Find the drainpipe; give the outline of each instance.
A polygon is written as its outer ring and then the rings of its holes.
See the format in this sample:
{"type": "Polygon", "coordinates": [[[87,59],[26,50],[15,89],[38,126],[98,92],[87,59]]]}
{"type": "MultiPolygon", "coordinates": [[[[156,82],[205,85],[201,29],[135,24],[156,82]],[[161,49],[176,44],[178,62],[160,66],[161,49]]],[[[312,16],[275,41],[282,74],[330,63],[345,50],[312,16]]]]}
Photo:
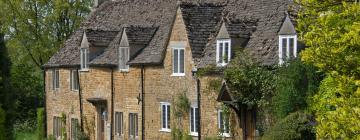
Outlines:
{"type": "Polygon", "coordinates": [[[200,81],[197,75],[196,76],[197,68],[193,68],[192,72],[194,79],[195,77],[197,89],[196,92],[197,90],[197,101],[199,114],[198,112],[198,118],[199,120],[197,126],[198,124],[198,139],[201,140],[201,101],[200,86],[200,81]]]}
{"type": "Polygon", "coordinates": [[[114,70],[112,67],[111,72],[111,127],[110,129],[111,133],[110,140],[113,140],[114,138],[113,131],[113,127],[114,123],[113,125],[114,121],[113,123],[114,115],[113,117],[114,113],[114,76],[113,72],[114,74],[114,70]]]}
{"type": "Polygon", "coordinates": [[[43,84],[44,88],[43,86],[44,96],[44,116],[45,114],[44,118],[45,124],[44,122],[45,134],[46,138],[47,136],[47,118],[46,105],[47,107],[46,99],[47,95],[46,97],[46,70],[45,68],[41,69],[43,70],[43,84]]]}
{"type": "Polygon", "coordinates": [[[80,77],[81,76],[79,70],[80,69],[76,69],[77,75],[78,73],[77,80],[79,88],[78,90],[79,98],[80,112],[80,126],[82,127],[80,127],[82,132],[84,132],[83,125],[83,113],[82,98],[81,90],[80,77]]]}
{"type": "Polygon", "coordinates": [[[141,67],[141,99],[142,103],[141,107],[142,115],[142,138],[140,139],[145,140],[145,105],[144,90],[144,73],[145,69],[143,64],[141,67]]]}

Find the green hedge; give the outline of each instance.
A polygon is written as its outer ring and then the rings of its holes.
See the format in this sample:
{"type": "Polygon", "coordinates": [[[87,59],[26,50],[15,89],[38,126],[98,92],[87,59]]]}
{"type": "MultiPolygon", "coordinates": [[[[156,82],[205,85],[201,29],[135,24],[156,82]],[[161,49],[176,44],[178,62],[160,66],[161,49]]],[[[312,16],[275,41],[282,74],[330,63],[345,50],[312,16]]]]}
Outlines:
{"type": "Polygon", "coordinates": [[[6,135],[5,132],[5,119],[6,115],[5,112],[1,107],[0,105],[0,140],[5,140],[6,135]]]}
{"type": "Polygon", "coordinates": [[[311,121],[309,121],[308,115],[302,112],[294,112],[296,113],[292,113],[274,125],[274,126],[267,130],[262,138],[262,140],[314,140],[315,138],[314,128],[311,124],[311,121]]]}
{"type": "Polygon", "coordinates": [[[44,108],[38,108],[37,111],[37,139],[40,140],[44,139],[45,137],[45,117],[44,108]]]}

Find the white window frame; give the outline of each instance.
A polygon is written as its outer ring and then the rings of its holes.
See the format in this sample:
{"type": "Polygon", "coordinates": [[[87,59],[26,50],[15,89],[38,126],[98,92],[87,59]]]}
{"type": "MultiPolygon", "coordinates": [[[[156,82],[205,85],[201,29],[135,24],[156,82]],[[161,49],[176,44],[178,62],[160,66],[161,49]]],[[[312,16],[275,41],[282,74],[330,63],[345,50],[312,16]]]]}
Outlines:
{"type": "Polygon", "coordinates": [[[88,57],[89,53],[89,50],[86,48],[80,48],[80,63],[81,71],[88,71],[89,69],[89,63],[88,65],[89,61],[89,55],[88,57]],[[85,61],[83,60],[84,58],[83,54],[84,56],[85,54],[85,59],[86,59],[85,61]]]}
{"type": "MultiPolygon", "coordinates": [[[[218,126],[219,130],[223,130],[226,129],[226,121],[224,115],[223,118],[223,126],[221,126],[221,122],[219,121],[221,121],[220,116],[221,118],[221,113],[225,114],[224,113],[224,111],[222,110],[218,110],[218,126]]],[[[228,125],[229,129],[228,132],[221,132],[220,135],[222,137],[230,137],[230,120],[228,117],[227,121],[229,122],[227,122],[229,126],[228,125]]]]}
{"type": "Polygon", "coordinates": [[[170,112],[168,112],[169,108],[170,110],[171,111],[171,104],[167,102],[160,102],[161,116],[160,114],[161,118],[161,121],[160,125],[161,123],[161,127],[160,131],[167,132],[171,132],[171,130],[170,125],[171,127],[171,112],[170,112]],[[165,116],[164,116],[163,107],[165,107],[165,116]],[[164,119],[165,117],[165,129],[164,126],[164,119]],[[168,113],[169,113],[170,113],[169,115],[168,113]],[[168,118],[169,116],[170,118],[168,118]]]}
{"type": "Polygon", "coordinates": [[[70,82],[71,90],[74,91],[78,91],[79,90],[79,86],[78,79],[76,79],[80,77],[75,78],[74,79],[74,75],[75,73],[78,77],[79,75],[77,72],[77,70],[70,70],[70,82]],[[77,85],[77,90],[75,87],[75,82],[77,85]]]}
{"type": "Polygon", "coordinates": [[[173,41],[175,42],[171,42],[172,54],[171,59],[172,57],[172,75],[170,76],[185,76],[186,64],[185,60],[186,58],[186,54],[185,54],[186,52],[185,47],[186,43],[184,42],[179,42],[173,41]],[[177,73],[173,72],[175,71],[174,59],[175,60],[174,58],[175,50],[179,50],[177,51],[178,53],[177,55],[178,59],[177,57],[178,62],[177,69],[178,67],[178,71],[177,73]],[[181,67],[180,51],[182,50],[184,51],[183,64],[184,65],[183,68],[183,73],[181,73],[181,69],[180,65],[181,67]]]}
{"type": "Polygon", "coordinates": [[[196,118],[197,118],[199,119],[197,115],[196,114],[196,109],[198,109],[198,106],[196,105],[191,105],[189,117],[190,126],[189,131],[190,129],[190,135],[193,136],[198,136],[198,134],[199,130],[196,129],[200,128],[196,125],[198,125],[196,122],[196,118]],[[194,131],[191,130],[192,124],[194,128],[194,131]],[[193,110],[194,112],[194,116],[191,116],[192,112],[193,110]],[[190,120],[193,119],[193,121],[190,120]],[[191,118],[192,117],[194,118],[191,118]]]}
{"type": "Polygon", "coordinates": [[[138,126],[139,128],[138,123],[138,119],[139,117],[137,113],[129,113],[129,130],[128,128],[129,132],[129,138],[131,139],[138,138],[138,126]],[[132,135],[131,132],[132,134],[131,130],[133,126],[134,128],[135,126],[134,131],[135,131],[134,133],[136,134],[132,135]],[[134,123],[132,127],[132,120],[135,119],[137,119],[133,122],[135,122],[135,125],[134,123]]]}
{"type": "Polygon", "coordinates": [[[61,117],[57,116],[53,116],[53,136],[57,139],[61,139],[62,137],[61,130],[64,124],[62,124],[62,122],[61,117]]]}
{"type": "Polygon", "coordinates": [[[292,52],[292,54],[296,59],[297,55],[297,35],[280,35],[279,38],[279,64],[283,64],[285,62],[285,58],[283,58],[283,53],[286,53],[286,59],[289,59],[290,57],[290,52],[292,52]],[[286,39],[287,41],[286,52],[283,52],[283,39],[286,39]],[[291,38],[294,39],[294,43],[293,50],[290,50],[290,40],[291,38]]]}
{"type": "Polygon", "coordinates": [[[79,124],[79,119],[77,118],[71,118],[70,121],[70,126],[71,124],[70,129],[70,134],[71,140],[79,140],[77,138],[77,134],[79,134],[79,130],[80,132],[79,127],[80,127],[79,124]],[[77,121],[76,122],[75,130],[76,132],[73,131],[73,127],[74,127],[73,121],[77,121]],[[75,137],[72,136],[75,135],[75,137]]]}
{"type": "Polygon", "coordinates": [[[115,112],[115,119],[114,117],[115,121],[115,135],[118,136],[123,136],[124,134],[124,113],[122,112],[115,112]],[[120,116],[118,119],[116,115],[118,113],[120,116]],[[119,126],[117,126],[118,124],[116,123],[119,123],[120,122],[119,126]],[[120,130],[120,133],[118,133],[118,130],[120,130]]]}
{"type": "Polygon", "coordinates": [[[225,66],[230,62],[231,58],[231,39],[219,39],[217,40],[216,51],[216,62],[217,66],[221,66],[219,67],[225,66]],[[227,52],[228,50],[228,58],[227,56],[228,61],[227,63],[223,60],[222,59],[221,63],[219,63],[220,59],[220,55],[222,56],[223,59],[225,56],[225,51],[226,51],[225,47],[225,43],[228,43],[229,44],[228,48],[227,52]],[[222,54],[220,54],[219,50],[220,50],[220,44],[223,44],[222,50],[222,54]]]}
{"type": "Polygon", "coordinates": [[[52,82],[53,90],[57,90],[60,89],[60,73],[59,69],[54,69],[52,75],[52,79],[53,81],[52,82]]]}
{"type": "Polygon", "coordinates": [[[129,65],[125,64],[130,60],[130,48],[128,47],[119,47],[119,71],[122,72],[129,72],[129,65]],[[121,53],[121,49],[127,49],[128,58],[127,59],[125,63],[124,61],[125,67],[126,68],[122,68],[120,67],[121,55],[120,57],[121,53]]]}

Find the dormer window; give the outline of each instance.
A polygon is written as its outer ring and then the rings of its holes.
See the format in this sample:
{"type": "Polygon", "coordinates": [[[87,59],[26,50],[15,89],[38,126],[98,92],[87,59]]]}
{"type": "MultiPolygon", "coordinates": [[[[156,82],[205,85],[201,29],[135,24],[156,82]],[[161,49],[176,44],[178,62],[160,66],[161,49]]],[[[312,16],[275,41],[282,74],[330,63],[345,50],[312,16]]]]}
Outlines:
{"type": "Polygon", "coordinates": [[[88,49],[86,48],[82,48],[80,49],[81,57],[81,70],[85,71],[88,70],[89,66],[88,68],[88,61],[89,63],[88,56],[88,49]]]}
{"type": "Polygon", "coordinates": [[[282,64],[287,60],[298,57],[297,56],[297,36],[295,35],[280,35],[279,38],[279,63],[282,64]]]}
{"type": "Polygon", "coordinates": [[[128,71],[129,69],[129,65],[127,65],[127,61],[128,63],[130,56],[129,57],[130,50],[129,52],[129,47],[119,47],[119,70],[122,71],[128,71]]]}
{"type": "Polygon", "coordinates": [[[231,56],[231,40],[229,39],[221,39],[217,40],[216,54],[216,58],[217,66],[225,66],[230,62],[231,56]]]}

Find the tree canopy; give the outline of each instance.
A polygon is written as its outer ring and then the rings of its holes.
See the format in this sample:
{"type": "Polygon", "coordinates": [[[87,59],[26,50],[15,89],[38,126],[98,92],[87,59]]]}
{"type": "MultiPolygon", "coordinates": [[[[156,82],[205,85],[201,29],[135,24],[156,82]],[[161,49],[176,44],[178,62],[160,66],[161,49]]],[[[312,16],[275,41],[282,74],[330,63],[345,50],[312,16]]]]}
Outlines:
{"type": "Polygon", "coordinates": [[[312,99],[311,107],[315,114],[318,125],[316,127],[316,131],[318,139],[360,139],[360,126],[357,124],[360,119],[360,38],[360,4],[354,1],[334,0],[302,0],[298,2],[303,6],[298,21],[298,29],[300,32],[300,37],[309,47],[302,52],[301,57],[304,62],[311,64],[317,67],[322,71],[326,73],[326,77],[321,83],[319,92],[312,99]]]}

